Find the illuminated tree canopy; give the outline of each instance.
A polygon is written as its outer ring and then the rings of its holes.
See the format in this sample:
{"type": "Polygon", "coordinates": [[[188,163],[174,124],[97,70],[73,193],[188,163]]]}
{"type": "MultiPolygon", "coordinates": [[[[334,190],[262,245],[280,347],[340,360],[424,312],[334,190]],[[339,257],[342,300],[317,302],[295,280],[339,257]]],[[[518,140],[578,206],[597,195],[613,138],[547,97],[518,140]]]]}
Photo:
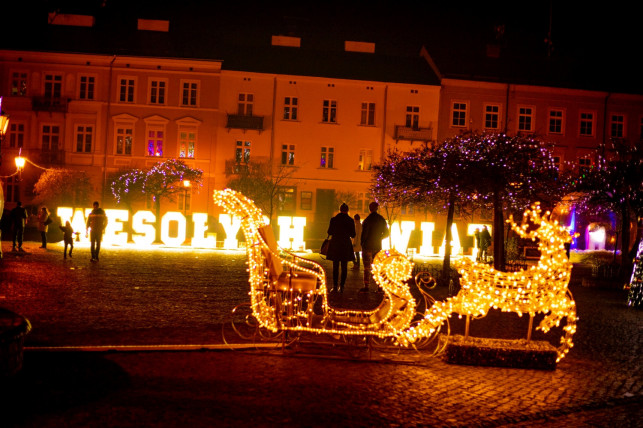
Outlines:
{"type": "MultiPolygon", "coordinates": [[[[630,239],[631,223],[643,214],[643,157],[640,149],[621,140],[614,140],[609,143],[609,148],[604,145],[599,146],[597,154],[598,161],[596,166],[583,176],[579,177],[575,185],[575,189],[580,192],[581,197],[578,204],[579,211],[587,213],[598,214],[612,213],[616,214],[621,226],[621,248],[624,255],[628,252],[630,245],[630,239]]],[[[627,257],[622,257],[624,275],[631,271],[631,260],[627,257]]]]}
{"type": "MultiPolygon", "coordinates": [[[[543,142],[531,137],[501,134],[469,132],[446,140],[435,148],[421,147],[409,153],[389,155],[376,169],[376,176],[372,191],[381,198],[397,198],[447,209],[447,242],[449,242],[453,210],[456,204],[493,208],[494,216],[494,231],[504,230],[505,216],[504,211],[519,212],[527,208],[535,201],[552,204],[561,198],[565,187],[564,180],[559,178],[558,171],[550,152],[543,142]]],[[[494,233],[494,265],[497,270],[504,270],[504,246],[503,233],[494,233]]],[[[448,244],[445,259],[451,255],[448,244]]]]}
{"type": "Polygon", "coordinates": [[[77,171],[65,169],[49,169],[43,172],[34,186],[34,192],[36,195],[33,202],[47,204],[52,206],[69,205],[75,205],[82,206],[88,204],[91,187],[90,179],[84,171],[77,171]]]}

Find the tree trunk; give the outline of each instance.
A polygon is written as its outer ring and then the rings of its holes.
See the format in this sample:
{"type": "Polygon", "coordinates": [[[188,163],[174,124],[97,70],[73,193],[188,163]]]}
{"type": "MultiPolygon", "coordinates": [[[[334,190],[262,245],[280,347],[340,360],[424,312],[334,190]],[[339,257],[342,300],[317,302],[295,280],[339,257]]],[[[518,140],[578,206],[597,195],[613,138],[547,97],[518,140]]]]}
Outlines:
{"type": "Polygon", "coordinates": [[[452,235],[451,230],[454,216],[455,198],[454,194],[449,196],[448,207],[446,224],[445,249],[445,253],[443,261],[442,279],[446,285],[450,278],[450,270],[451,248],[452,235]]]}
{"type": "Polygon", "coordinates": [[[493,245],[494,249],[493,253],[494,261],[494,267],[496,270],[503,271],[505,270],[504,237],[504,219],[502,202],[499,193],[495,191],[493,201],[493,208],[494,212],[493,219],[494,226],[493,235],[493,245]]]}
{"type": "Polygon", "coordinates": [[[160,243],[162,242],[160,236],[161,238],[161,215],[160,217],[161,210],[160,197],[156,196],[154,201],[155,209],[156,220],[155,243],[159,244],[160,243]]]}

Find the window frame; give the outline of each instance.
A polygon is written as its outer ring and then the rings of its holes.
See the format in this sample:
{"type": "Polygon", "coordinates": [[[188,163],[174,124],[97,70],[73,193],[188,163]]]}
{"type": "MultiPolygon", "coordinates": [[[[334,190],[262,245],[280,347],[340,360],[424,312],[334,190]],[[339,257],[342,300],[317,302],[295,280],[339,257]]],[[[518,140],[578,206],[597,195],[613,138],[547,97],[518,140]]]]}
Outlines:
{"type": "Polygon", "coordinates": [[[626,132],[627,126],[627,118],[625,114],[616,112],[614,113],[610,113],[609,129],[610,134],[609,134],[611,138],[627,138],[626,132]],[[620,135],[614,135],[614,128],[615,124],[620,124],[619,129],[620,127],[620,135]],[[616,117],[620,117],[622,121],[618,122],[613,119],[616,117]]]}
{"type": "Polygon", "coordinates": [[[367,172],[372,170],[373,162],[373,149],[360,149],[358,161],[358,170],[367,172]],[[368,162],[368,168],[365,168],[368,159],[370,159],[370,162],[368,162]]]}
{"type": "Polygon", "coordinates": [[[286,166],[294,166],[295,164],[296,148],[296,144],[282,144],[281,153],[281,165],[286,166]]]}
{"type": "Polygon", "coordinates": [[[501,129],[502,124],[501,123],[501,104],[495,103],[485,103],[483,106],[483,128],[487,130],[493,130],[497,131],[501,129]],[[496,126],[487,126],[488,120],[489,115],[495,116],[496,126]],[[487,110],[491,107],[494,107],[498,110],[494,112],[487,110]]]}
{"type": "Polygon", "coordinates": [[[313,208],[313,192],[311,191],[301,191],[300,194],[300,209],[302,210],[311,211],[313,208]]]}
{"type": "Polygon", "coordinates": [[[579,137],[586,137],[591,138],[595,137],[596,131],[596,112],[587,110],[583,110],[579,112],[579,127],[578,131],[579,133],[579,137]],[[588,123],[591,127],[591,132],[588,134],[586,128],[588,123]],[[591,120],[586,117],[582,117],[585,115],[591,115],[591,120]]]}
{"type": "Polygon", "coordinates": [[[237,96],[237,114],[240,116],[253,116],[254,110],[254,93],[246,92],[239,92],[237,96]]]}
{"type": "Polygon", "coordinates": [[[407,105],[405,108],[405,127],[413,129],[419,129],[420,117],[420,106],[416,105],[407,105]]]}
{"type": "Polygon", "coordinates": [[[62,141],[62,137],[61,132],[62,127],[60,124],[52,123],[42,123],[40,127],[40,136],[39,140],[40,144],[40,148],[42,152],[52,152],[60,150],[60,146],[62,141]],[[45,141],[45,136],[48,136],[49,140],[48,148],[44,146],[45,141]],[[56,138],[56,147],[52,147],[52,140],[56,138]],[[50,132],[45,132],[45,128],[51,128],[50,132]],[[54,127],[58,132],[53,132],[54,127]]]}
{"type": "Polygon", "coordinates": [[[535,128],[535,116],[536,110],[535,106],[529,105],[518,105],[516,110],[517,114],[516,129],[518,133],[533,133],[535,128]],[[527,123],[530,125],[527,129],[525,126],[527,123]],[[527,114],[527,110],[529,111],[527,114]]]}
{"type": "Polygon", "coordinates": [[[9,148],[16,148],[14,149],[24,148],[26,123],[20,121],[11,121],[9,125],[8,136],[8,144],[7,142],[9,148]]]}
{"type": "Polygon", "coordinates": [[[131,156],[134,144],[134,123],[119,122],[114,124],[115,145],[114,154],[117,156],[131,156]],[[127,132],[120,132],[121,130],[126,131],[131,131],[130,135],[129,152],[128,154],[127,152],[125,140],[128,134],[127,132]],[[119,138],[123,135],[123,153],[119,153],[119,138]]]}
{"type": "Polygon", "coordinates": [[[549,108],[547,118],[547,133],[550,135],[565,135],[565,127],[566,123],[565,118],[566,114],[565,113],[565,109],[561,108],[549,108]],[[558,131],[552,130],[552,125],[554,121],[559,121],[560,130],[558,131]],[[560,113],[560,116],[552,116],[552,113],[560,113]]]}
{"type": "Polygon", "coordinates": [[[93,74],[87,74],[83,73],[78,76],[78,99],[86,101],[92,101],[96,100],[97,80],[97,76],[93,74]],[[83,78],[87,78],[89,80],[87,82],[83,83],[83,78]],[[84,85],[87,88],[83,88],[84,85]]]}
{"type": "Polygon", "coordinates": [[[375,126],[376,102],[362,102],[360,112],[360,126],[375,126]]]}
{"type": "Polygon", "coordinates": [[[25,70],[12,70],[11,73],[10,92],[11,96],[16,96],[25,97],[29,96],[29,81],[30,73],[25,70]]]}
{"type": "Polygon", "coordinates": [[[283,114],[282,119],[288,121],[298,121],[298,112],[299,108],[298,97],[286,96],[284,97],[283,114]]]}
{"type": "Polygon", "coordinates": [[[319,167],[326,169],[334,169],[334,153],[335,155],[334,147],[330,146],[322,146],[320,156],[320,163],[319,167]]]}
{"type": "Polygon", "coordinates": [[[167,137],[166,126],[163,124],[155,123],[151,123],[146,125],[146,136],[145,157],[164,157],[165,145],[166,145],[167,137]],[[153,141],[154,147],[154,154],[150,154],[150,142],[153,141]],[[161,144],[160,154],[158,148],[158,144],[159,140],[161,144]],[[150,141],[152,131],[155,133],[154,137],[150,141]],[[160,131],[162,136],[157,135],[160,131]]]}
{"type": "Polygon", "coordinates": [[[130,76],[124,75],[117,78],[118,84],[117,89],[118,93],[117,98],[120,103],[134,104],[137,102],[136,91],[138,84],[138,78],[135,76],[130,76]]]}
{"type": "Polygon", "coordinates": [[[237,139],[235,145],[235,152],[234,154],[235,164],[240,165],[248,165],[252,154],[252,141],[242,140],[237,139]]]}
{"type": "Polygon", "coordinates": [[[177,144],[179,153],[178,154],[178,159],[196,159],[196,150],[198,142],[198,127],[194,126],[179,125],[177,131],[177,144]],[[184,144],[186,145],[186,151],[185,155],[182,155],[182,152],[184,144]],[[183,138],[183,134],[187,134],[185,140],[183,138]],[[191,150],[191,156],[189,155],[191,150]]]}
{"type": "Polygon", "coordinates": [[[56,100],[60,101],[62,99],[63,91],[63,87],[64,77],[63,73],[57,72],[43,72],[43,98],[50,100],[56,100]]]}
{"type": "Polygon", "coordinates": [[[185,107],[200,107],[200,80],[184,79],[180,79],[180,92],[179,94],[180,106],[185,107]],[[188,101],[186,104],[186,95],[188,101]],[[196,87],[192,87],[193,84],[196,87]],[[188,86],[186,89],[186,84],[188,86]]]}
{"type": "Polygon", "coordinates": [[[169,86],[168,79],[166,78],[149,78],[148,83],[148,105],[154,105],[163,106],[167,105],[167,102],[169,86]],[[159,85],[155,88],[155,84],[159,85]]]}
{"type": "Polygon", "coordinates": [[[95,147],[94,146],[95,124],[79,123],[74,126],[74,145],[73,149],[74,153],[83,154],[89,154],[93,153],[95,147]]]}
{"type": "Polygon", "coordinates": [[[322,99],[322,118],[321,122],[328,124],[338,124],[337,119],[338,105],[337,100],[331,99],[322,99]]]}
{"type": "Polygon", "coordinates": [[[450,128],[467,128],[468,119],[469,111],[469,102],[460,100],[452,100],[451,103],[450,128]]]}

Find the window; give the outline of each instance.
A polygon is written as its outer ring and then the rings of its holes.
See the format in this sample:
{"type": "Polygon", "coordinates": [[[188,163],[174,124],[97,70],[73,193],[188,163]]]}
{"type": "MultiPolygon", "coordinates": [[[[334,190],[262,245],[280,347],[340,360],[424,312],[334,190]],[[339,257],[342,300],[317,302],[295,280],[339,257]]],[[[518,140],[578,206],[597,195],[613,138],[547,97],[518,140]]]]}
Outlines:
{"type": "Polygon", "coordinates": [[[361,150],[359,156],[359,162],[358,169],[362,171],[370,171],[372,167],[372,150],[361,150]]]}
{"type": "Polygon", "coordinates": [[[485,111],[484,116],[484,125],[485,129],[491,129],[495,130],[499,129],[500,119],[499,121],[500,115],[500,105],[493,105],[489,104],[484,106],[485,111]]]}
{"type": "Polygon", "coordinates": [[[76,142],[75,151],[81,153],[91,153],[92,149],[93,133],[93,126],[89,125],[77,125],[75,135],[76,133],[76,142]]]}
{"type": "Polygon", "coordinates": [[[236,141],[235,161],[238,165],[242,163],[246,164],[249,162],[251,150],[251,141],[236,141]]]}
{"type": "Polygon", "coordinates": [[[42,147],[42,151],[47,152],[59,150],[58,149],[60,137],[60,127],[57,125],[42,125],[42,141],[41,139],[42,147]]]}
{"type": "Polygon", "coordinates": [[[166,92],[167,82],[164,80],[150,80],[149,104],[164,105],[166,100],[166,92]]]}
{"type": "Polygon", "coordinates": [[[282,153],[281,164],[284,165],[294,165],[295,155],[295,145],[289,145],[285,144],[283,145],[282,146],[282,153]]]}
{"type": "Polygon", "coordinates": [[[579,175],[582,177],[586,176],[589,172],[592,166],[592,163],[591,158],[588,154],[587,156],[583,156],[578,158],[578,167],[579,175]]]}
{"type": "Polygon", "coordinates": [[[79,81],[80,86],[79,87],[79,99],[84,100],[95,100],[95,76],[80,76],[79,81]]]}
{"type": "Polygon", "coordinates": [[[313,192],[309,191],[302,191],[300,195],[300,208],[303,210],[312,210],[312,206],[313,192]]]}
{"type": "Polygon", "coordinates": [[[278,213],[283,214],[294,214],[296,207],[295,202],[295,189],[291,187],[280,187],[277,192],[277,196],[278,200],[277,207],[278,213]]]}
{"type": "Polygon", "coordinates": [[[44,81],[44,97],[50,100],[60,100],[62,93],[62,75],[56,74],[45,74],[44,81]]]}
{"type": "Polygon", "coordinates": [[[323,168],[333,168],[334,166],[334,148],[332,147],[323,147],[321,148],[321,152],[320,167],[323,168]]]}
{"type": "Polygon", "coordinates": [[[611,114],[610,134],[611,138],[624,138],[625,123],[625,119],[624,115],[618,114],[611,114]]]}
{"type": "Polygon", "coordinates": [[[298,116],[298,97],[284,97],[284,114],[283,116],[284,120],[297,120],[298,116]]]}
{"type": "Polygon", "coordinates": [[[118,126],[116,129],[116,154],[121,155],[132,155],[133,132],[133,128],[130,126],[118,126]]]}
{"type": "Polygon", "coordinates": [[[179,129],[179,158],[195,158],[195,148],[197,137],[196,130],[184,129],[179,129]]]}
{"type": "Polygon", "coordinates": [[[375,123],[375,103],[371,103],[363,102],[361,105],[361,114],[360,125],[364,125],[373,126],[375,123]]]}
{"type": "Polygon", "coordinates": [[[533,108],[524,106],[518,108],[518,131],[529,132],[533,132],[533,108]]]}
{"type": "Polygon", "coordinates": [[[191,187],[184,187],[183,191],[178,193],[178,209],[179,211],[183,211],[185,213],[191,209],[191,187]]]}
{"type": "Polygon", "coordinates": [[[337,123],[337,116],[336,118],[337,110],[337,104],[336,100],[323,100],[323,105],[322,122],[327,123],[337,123]]]}
{"type": "Polygon", "coordinates": [[[20,148],[24,147],[25,127],[24,123],[15,122],[11,122],[9,128],[9,148],[20,148]]]}
{"type": "Polygon", "coordinates": [[[5,202],[16,202],[20,200],[19,183],[17,175],[16,176],[8,177],[4,180],[6,184],[5,191],[5,202]]]}
{"type": "Polygon", "coordinates": [[[181,81],[181,106],[191,106],[195,107],[198,105],[199,87],[199,82],[195,81],[181,81]]]}
{"type": "Polygon", "coordinates": [[[594,114],[590,112],[580,112],[580,136],[585,136],[590,137],[594,135],[594,128],[593,124],[594,120],[594,114]]]}
{"type": "Polygon", "coordinates": [[[554,156],[552,157],[553,163],[554,165],[559,172],[559,174],[562,170],[562,158],[559,156],[554,156]]]}
{"type": "Polygon", "coordinates": [[[467,104],[462,102],[452,102],[452,127],[465,127],[467,122],[467,104]]]}
{"type": "Polygon", "coordinates": [[[239,93],[238,98],[238,115],[247,116],[252,116],[253,114],[254,95],[249,93],[239,93]]]}
{"type": "Polygon", "coordinates": [[[414,129],[418,129],[419,125],[419,106],[407,106],[406,109],[406,127],[412,128],[414,129]]]}
{"type": "Polygon", "coordinates": [[[555,109],[549,110],[549,123],[548,128],[550,134],[563,134],[564,124],[563,126],[564,120],[563,110],[555,109]]]}
{"type": "Polygon", "coordinates": [[[123,77],[119,79],[119,101],[122,102],[133,103],[135,100],[134,96],[135,92],[135,82],[136,84],[135,78],[131,77],[123,77]]]}
{"type": "Polygon", "coordinates": [[[368,206],[370,202],[369,199],[369,194],[367,193],[357,193],[357,198],[355,210],[357,212],[368,213],[369,211],[368,206]]]}
{"type": "Polygon", "coordinates": [[[26,72],[13,72],[11,79],[11,96],[27,96],[27,86],[28,76],[26,72]]]}
{"type": "Polygon", "coordinates": [[[164,127],[158,126],[149,126],[147,133],[147,156],[154,156],[159,157],[163,156],[164,136],[164,127]]]}

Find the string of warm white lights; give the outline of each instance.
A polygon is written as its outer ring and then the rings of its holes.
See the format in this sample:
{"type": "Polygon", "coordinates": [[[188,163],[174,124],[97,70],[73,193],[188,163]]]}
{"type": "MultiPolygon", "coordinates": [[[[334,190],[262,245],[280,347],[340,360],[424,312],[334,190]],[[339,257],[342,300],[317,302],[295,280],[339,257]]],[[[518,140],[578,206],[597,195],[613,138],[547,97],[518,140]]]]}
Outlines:
{"type": "Polygon", "coordinates": [[[485,316],[490,309],[499,309],[504,312],[513,312],[519,315],[528,314],[533,317],[537,312],[546,314],[537,328],[546,333],[554,326],[558,326],[563,318],[567,320],[558,349],[558,361],[563,358],[572,346],[572,337],[575,332],[577,322],[575,303],[568,289],[572,266],[566,255],[564,244],[570,242],[572,238],[566,228],[555,221],[551,222],[549,211],[542,217],[539,205],[532,205],[531,210],[525,212],[522,226],[518,226],[510,217],[512,228],[523,238],[537,240],[541,256],[538,264],[526,270],[517,272],[503,272],[497,271],[487,264],[472,262],[465,257],[458,261],[458,269],[461,274],[461,290],[458,295],[445,301],[435,303],[425,316],[423,322],[406,332],[398,339],[402,345],[413,343],[420,338],[432,334],[452,312],[462,316],[477,317],[485,316]],[[529,230],[528,218],[537,228],[529,230]]]}
{"type": "Polygon", "coordinates": [[[375,309],[367,311],[333,309],[328,304],[324,269],[319,264],[287,252],[280,252],[266,235],[267,220],[250,199],[234,190],[214,191],[214,201],[229,213],[241,219],[241,226],[246,238],[251,305],[252,311],[260,326],[272,332],[289,331],[369,336],[393,339],[400,346],[413,346],[434,336],[453,313],[475,317],[484,316],[491,308],[533,316],[538,312],[547,314],[537,327],[546,333],[566,317],[565,333],[558,348],[558,360],[564,357],[573,344],[571,340],[576,328],[575,304],[567,287],[570,278],[571,264],[567,259],[564,244],[572,239],[566,228],[550,221],[549,211],[542,217],[539,205],[526,212],[523,225],[519,226],[510,219],[513,228],[521,237],[537,240],[541,254],[540,262],[526,271],[509,273],[496,271],[485,264],[471,262],[464,257],[460,262],[462,288],[457,296],[434,304],[427,309],[420,321],[412,322],[417,314],[415,301],[410,292],[407,281],[411,278],[413,263],[395,249],[379,252],[373,262],[373,277],[384,292],[382,303],[375,309]],[[538,227],[534,230],[528,230],[527,218],[538,227]],[[314,312],[318,302],[322,313],[314,312]]]}

